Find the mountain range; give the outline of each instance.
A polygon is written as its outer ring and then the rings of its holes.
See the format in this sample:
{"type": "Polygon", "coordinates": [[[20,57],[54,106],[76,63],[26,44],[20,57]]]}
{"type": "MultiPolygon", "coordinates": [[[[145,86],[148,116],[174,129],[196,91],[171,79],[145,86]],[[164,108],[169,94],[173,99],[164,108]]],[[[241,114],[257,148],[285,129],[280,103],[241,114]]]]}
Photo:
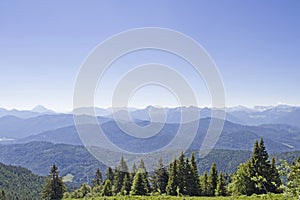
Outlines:
{"type": "MultiPolygon", "coordinates": [[[[186,152],[199,151],[211,121],[211,114],[213,110],[209,108],[186,107],[172,108],[160,108],[149,106],[143,109],[129,108],[108,109],[98,108],[81,108],[68,113],[57,113],[42,106],[38,106],[31,110],[25,111],[0,109],[0,162],[25,167],[40,175],[46,175],[52,164],[58,164],[62,177],[72,177],[71,183],[75,185],[84,182],[89,182],[98,167],[104,173],[106,166],[91,155],[84,147],[76,129],[84,130],[91,134],[97,134],[98,126],[92,123],[94,118],[90,113],[95,112],[100,126],[104,130],[106,137],[116,145],[126,150],[137,152],[146,152],[155,150],[169,143],[177,132],[179,127],[188,135],[195,124],[195,114],[199,115],[199,122],[195,137],[186,152]],[[161,130],[157,134],[146,139],[132,137],[117,125],[121,123],[124,128],[133,126],[148,127],[147,131],[151,132],[157,129],[161,130]],[[75,127],[73,113],[81,118],[83,123],[75,127]],[[180,119],[185,115],[184,122],[180,119]]],[[[263,137],[268,151],[278,158],[291,160],[300,155],[300,107],[281,105],[276,106],[258,106],[251,108],[240,106],[225,109],[226,113],[225,120],[214,119],[225,124],[213,150],[205,158],[197,157],[197,163],[201,172],[208,170],[212,162],[216,161],[221,171],[232,173],[241,162],[245,162],[249,157],[255,141],[263,137]]],[[[224,110],[216,109],[217,114],[224,110]]],[[[107,149],[98,149],[105,153],[107,149]]],[[[181,141],[186,139],[183,134],[181,141]]],[[[158,162],[153,159],[153,163],[158,162]]]]}

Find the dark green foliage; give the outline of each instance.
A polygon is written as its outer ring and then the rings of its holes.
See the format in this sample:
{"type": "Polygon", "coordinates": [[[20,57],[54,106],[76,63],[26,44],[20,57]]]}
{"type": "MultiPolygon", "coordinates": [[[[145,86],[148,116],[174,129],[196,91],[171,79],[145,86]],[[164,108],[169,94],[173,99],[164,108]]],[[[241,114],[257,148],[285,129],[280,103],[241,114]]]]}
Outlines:
{"type": "Polygon", "coordinates": [[[107,179],[110,180],[111,183],[115,182],[114,181],[114,175],[113,171],[111,167],[108,167],[105,174],[106,178],[107,181],[107,179]]]}
{"type": "Polygon", "coordinates": [[[242,165],[238,170],[233,178],[233,181],[231,185],[232,192],[250,195],[254,193],[257,194],[262,194],[270,192],[276,193],[280,192],[279,187],[281,183],[278,172],[275,165],[275,159],[272,160],[272,164],[270,164],[269,157],[265,147],[263,139],[261,139],[259,143],[256,140],[254,147],[252,155],[250,159],[248,160],[247,165],[242,165]]]}
{"type": "Polygon", "coordinates": [[[209,185],[207,172],[204,172],[203,176],[200,177],[201,194],[203,196],[208,196],[210,194],[209,191],[209,185]]]}
{"type": "Polygon", "coordinates": [[[72,183],[68,183],[77,188],[80,187],[83,182],[89,182],[94,178],[95,172],[99,167],[102,173],[106,170],[106,166],[100,162],[89,153],[85,147],[81,146],[77,146],[62,144],[53,144],[45,142],[32,142],[26,144],[0,145],[0,160],[6,163],[27,168],[36,174],[44,176],[48,176],[49,170],[49,166],[52,166],[54,162],[60,169],[60,176],[64,177],[68,174],[72,174],[74,177],[72,183]]]}
{"type": "Polygon", "coordinates": [[[107,180],[105,181],[101,192],[101,196],[112,196],[113,194],[112,188],[112,184],[110,180],[109,179],[105,179],[107,180]]]}
{"type": "Polygon", "coordinates": [[[134,177],[132,185],[130,194],[133,195],[147,195],[149,191],[148,188],[147,180],[145,180],[145,171],[141,168],[139,168],[135,176],[134,177]]]}
{"type": "Polygon", "coordinates": [[[19,167],[4,165],[0,163],[0,197],[2,194],[2,199],[5,197],[3,197],[5,194],[6,199],[14,199],[18,198],[20,200],[24,200],[28,199],[33,200],[40,200],[41,198],[41,193],[45,179],[45,178],[34,174],[30,171],[27,169],[20,167],[19,167]]]}
{"type": "Polygon", "coordinates": [[[201,194],[201,190],[198,171],[195,158],[195,156],[196,155],[192,154],[191,162],[188,158],[185,158],[185,155],[181,152],[180,156],[179,156],[178,160],[176,159],[170,164],[169,177],[168,183],[167,186],[167,194],[172,195],[180,195],[197,196],[201,194]]]}
{"type": "Polygon", "coordinates": [[[280,188],[280,187],[282,184],[280,177],[279,171],[278,170],[276,166],[276,162],[275,158],[272,158],[270,170],[270,175],[269,182],[271,183],[270,188],[269,187],[270,192],[274,193],[278,193],[282,192],[280,188]]]}
{"type": "Polygon", "coordinates": [[[113,193],[116,194],[120,193],[122,188],[125,176],[125,175],[129,175],[128,168],[127,164],[122,155],[120,162],[118,166],[115,170],[114,175],[113,189],[113,193]]]}
{"type": "Polygon", "coordinates": [[[53,165],[50,171],[50,173],[47,179],[46,178],[46,182],[42,192],[42,199],[47,200],[59,200],[63,198],[63,195],[66,190],[66,189],[61,177],[59,177],[58,170],[59,169],[55,166],[57,165],[53,165]]]}
{"type": "Polygon", "coordinates": [[[150,192],[150,184],[148,178],[148,173],[144,163],[143,159],[141,159],[138,170],[140,170],[142,173],[143,178],[147,192],[150,192]]]}
{"type": "Polygon", "coordinates": [[[197,166],[195,157],[195,153],[193,152],[192,154],[190,166],[190,170],[187,182],[189,185],[189,195],[192,196],[197,196],[201,194],[201,190],[199,178],[199,174],[197,166]]]}
{"type": "Polygon", "coordinates": [[[154,192],[158,192],[160,194],[165,194],[166,192],[166,187],[168,183],[168,173],[166,168],[164,167],[162,158],[160,158],[158,162],[158,165],[154,172],[154,174],[152,184],[153,190],[154,192]]]}
{"type": "Polygon", "coordinates": [[[177,168],[178,176],[178,183],[179,193],[185,195],[187,194],[186,182],[187,180],[186,181],[187,173],[187,165],[185,161],[185,157],[183,153],[182,151],[178,159],[178,164],[177,168]]]}
{"type": "Polygon", "coordinates": [[[131,189],[132,183],[132,181],[129,174],[128,173],[126,174],[125,175],[123,183],[121,190],[121,194],[124,195],[129,195],[131,189]]]}
{"type": "Polygon", "coordinates": [[[96,169],[98,170],[96,171],[94,179],[92,181],[93,187],[100,186],[101,185],[103,181],[102,177],[102,173],[101,173],[100,169],[96,169]]]}
{"type": "Polygon", "coordinates": [[[216,189],[215,194],[217,196],[226,196],[227,193],[226,188],[226,184],[224,179],[223,176],[222,171],[219,175],[216,189]]]}
{"type": "Polygon", "coordinates": [[[174,160],[171,164],[170,162],[169,176],[168,183],[166,189],[167,194],[169,195],[173,195],[173,196],[177,195],[178,179],[178,172],[177,161],[175,158],[174,160]]]}
{"type": "Polygon", "coordinates": [[[217,185],[218,177],[218,173],[217,168],[215,163],[213,163],[211,167],[209,176],[208,178],[208,182],[209,186],[208,193],[209,196],[215,196],[215,192],[217,185]]]}

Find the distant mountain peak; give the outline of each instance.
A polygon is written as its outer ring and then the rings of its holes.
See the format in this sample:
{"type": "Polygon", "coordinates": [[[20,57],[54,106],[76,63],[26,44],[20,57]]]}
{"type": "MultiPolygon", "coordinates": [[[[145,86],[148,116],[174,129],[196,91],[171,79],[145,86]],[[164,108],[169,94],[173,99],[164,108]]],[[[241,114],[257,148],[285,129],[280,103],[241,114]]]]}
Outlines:
{"type": "Polygon", "coordinates": [[[53,111],[41,105],[39,105],[35,106],[31,111],[33,112],[42,113],[53,113],[53,111]]]}

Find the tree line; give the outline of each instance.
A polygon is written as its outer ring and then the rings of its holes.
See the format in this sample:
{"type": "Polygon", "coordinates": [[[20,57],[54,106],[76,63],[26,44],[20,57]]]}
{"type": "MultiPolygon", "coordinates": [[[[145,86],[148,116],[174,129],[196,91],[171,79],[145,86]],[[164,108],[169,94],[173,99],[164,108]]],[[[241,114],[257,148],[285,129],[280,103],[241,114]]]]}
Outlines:
{"type": "MultiPolygon", "coordinates": [[[[86,183],[82,184],[80,188],[69,193],[65,193],[65,187],[62,179],[58,176],[57,167],[53,166],[43,191],[43,198],[48,200],[59,199],[63,197],[79,198],[97,196],[135,195],[157,195],[164,194],[172,196],[214,196],[264,194],[269,193],[281,193],[285,190],[280,177],[282,171],[278,170],[274,157],[270,160],[263,139],[255,142],[251,158],[246,163],[242,163],[238,168],[235,174],[231,176],[218,171],[216,164],[212,163],[211,169],[200,176],[196,162],[195,154],[193,152],[190,158],[186,157],[183,152],[168,165],[170,166],[164,166],[162,158],[160,158],[153,173],[148,173],[143,160],[140,161],[138,167],[134,164],[130,173],[128,166],[123,156],[115,169],[108,167],[105,173],[105,180],[100,170],[97,170],[90,186],[86,183]]],[[[290,185],[298,185],[300,178],[300,158],[298,161],[291,166],[285,175],[290,182],[290,185]],[[296,178],[298,182],[294,183],[296,178]],[[289,174],[293,171],[292,175],[289,174]]],[[[284,170],[290,166],[286,164],[284,170]]]]}

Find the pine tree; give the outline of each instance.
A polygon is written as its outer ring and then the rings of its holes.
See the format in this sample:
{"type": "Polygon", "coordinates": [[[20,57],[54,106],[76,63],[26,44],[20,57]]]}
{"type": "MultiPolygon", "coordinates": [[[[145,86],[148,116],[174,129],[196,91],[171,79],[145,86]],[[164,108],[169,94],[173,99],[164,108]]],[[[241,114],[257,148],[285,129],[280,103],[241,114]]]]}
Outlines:
{"type": "Polygon", "coordinates": [[[101,192],[101,196],[112,196],[112,184],[110,180],[109,179],[105,179],[107,180],[105,181],[101,192]]]}
{"type": "Polygon", "coordinates": [[[144,181],[147,192],[150,192],[150,184],[148,180],[148,173],[143,160],[142,158],[139,165],[138,171],[140,170],[142,172],[143,180],[144,181]]]}
{"type": "Polygon", "coordinates": [[[227,192],[226,191],[226,187],[225,180],[224,180],[222,172],[220,172],[218,179],[216,190],[216,193],[215,191],[216,196],[226,196],[227,192]]]}
{"type": "Polygon", "coordinates": [[[177,161],[175,158],[174,160],[170,165],[169,174],[168,183],[166,189],[167,194],[169,195],[176,196],[177,194],[178,180],[177,161]]]}
{"type": "Polygon", "coordinates": [[[161,194],[167,193],[166,192],[166,188],[168,181],[168,173],[166,169],[163,164],[162,158],[160,158],[158,162],[158,165],[156,170],[155,168],[154,174],[152,186],[153,186],[153,191],[158,192],[161,194]]]}
{"type": "Polygon", "coordinates": [[[97,169],[94,179],[92,180],[93,188],[97,186],[100,186],[101,185],[103,180],[102,179],[102,174],[100,170],[101,169],[97,169]]]}
{"type": "Polygon", "coordinates": [[[250,175],[250,177],[253,182],[255,186],[253,193],[254,193],[258,194],[267,193],[271,187],[272,183],[269,182],[271,176],[270,174],[270,170],[271,166],[269,161],[268,158],[268,154],[264,145],[264,142],[262,138],[261,138],[260,142],[256,141],[255,143],[253,152],[251,157],[248,163],[250,175]]]}
{"type": "Polygon", "coordinates": [[[131,188],[132,184],[131,179],[129,174],[125,174],[124,180],[123,183],[121,190],[122,195],[129,195],[131,188]]]}
{"type": "Polygon", "coordinates": [[[185,157],[183,153],[182,151],[178,159],[178,165],[177,169],[178,175],[178,185],[180,194],[186,195],[186,183],[187,171],[186,166],[185,157]]]}
{"type": "Polygon", "coordinates": [[[113,171],[111,167],[108,167],[106,173],[105,172],[106,180],[110,180],[111,184],[113,184],[114,180],[114,175],[113,171]]]}
{"type": "Polygon", "coordinates": [[[129,175],[128,168],[127,164],[122,155],[120,162],[118,166],[115,170],[114,177],[114,181],[113,186],[114,184],[113,190],[114,188],[114,194],[116,194],[120,193],[123,185],[124,179],[126,174],[129,175]]]}
{"type": "Polygon", "coordinates": [[[147,195],[148,193],[147,183],[146,183],[144,175],[145,173],[140,167],[134,177],[132,185],[130,194],[133,195],[147,195]]]}
{"type": "Polygon", "coordinates": [[[275,158],[272,158],[270,169],[270,176],[268,181],[270,182],[268,183],[271,183],[268,189],[269,189],[269,192],[275,193],[279,193],[283,192],[279,189],[282,183],[280,177],[279,173],[276,167],[276,163],[275,158]]]}
{"type": "Polygon", "coordinates": [[[58,172],[58,168],[54,165],[53,165],[50,171],[50,173],[46,181],[45,187],[43,189],[42,194],[42,198],[45,200],[59,200],[63,198],[63,195],[66,190],[63,182],[61,177],[59,177],[58,172]]]}
{"type": "Polygon", "coordinates": [[[201,189],[199,179],[199,174],[197,166],[194,152],[193,151],[190,163],[190,173],[189,177],[190,177],[188,181],[186,181],[190,184],[189,195],[192,196],[197,196],[201,194],[201,189]]]}
{"type": "Polygon", "coordinates": [[[210,170],[210,173],[208,178],[209,188],[209,194],[207,195],[211,196],[215,196],[215,191],[217,186],[218,174],[216,166],[215,162],[214,164],[213,162],[210,170]]]}
{"type": "Polygon", "coordinates": [[[203,176],[201,176],[200,181],[201,191],[201,195],[204,196],[208,196],[209,194],[209,187],[208,176],[207,172],[204,172],[203,176]]]}
{"type": "Polygon", "coordinates": [[[279,187],[281,183],[278,171],[275,164],[275,160],[276,159],[272,160],[272,164],[270,164],[269,157],[265,147],[263,139],[261,137],[260,142],[257,141],[255,142],[253,152],[251,158],[248,160],[247,165],[241,165],[233,178],[232,183],[230,187],[233,192],[249,195],[254,193],[259,194],[271,192],[280,192],[279,187]]]}

